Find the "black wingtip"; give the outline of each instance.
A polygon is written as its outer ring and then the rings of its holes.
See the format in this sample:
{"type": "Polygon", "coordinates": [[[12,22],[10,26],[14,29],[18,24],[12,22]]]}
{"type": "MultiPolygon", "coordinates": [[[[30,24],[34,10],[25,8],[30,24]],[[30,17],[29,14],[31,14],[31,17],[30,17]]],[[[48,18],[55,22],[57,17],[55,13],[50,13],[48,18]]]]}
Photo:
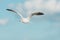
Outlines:
{"type": "Polygon", "coordinates": [[[5,9],[8,10],[10,9],[5,9]]]}
{"type": "Polygon", "coordinates": [[[38,12],[37,15],[44,15],[44,13],[40,12],[38,12]]]}
{"type": "Polygon", "coordinates": [[[10,9],[5,9],[8,11],[15,12],[16,13],[14,10],[10,9]]]}
{"type": "Polygon", "coordinates": [[[11,11],[11,9],[7,9],[5,10],[11,11]]]}

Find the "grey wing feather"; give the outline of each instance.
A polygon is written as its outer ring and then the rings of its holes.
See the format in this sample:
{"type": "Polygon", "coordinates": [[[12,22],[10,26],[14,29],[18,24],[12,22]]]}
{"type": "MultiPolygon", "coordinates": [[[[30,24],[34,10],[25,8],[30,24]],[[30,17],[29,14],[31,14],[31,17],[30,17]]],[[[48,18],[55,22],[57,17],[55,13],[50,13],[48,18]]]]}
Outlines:
{"type": "Polygon", "coordinates": [[[7,9],[5,10],[10,11],[15,13],[17,12],[11,9],[7,9]]]}
{"type": "Polygon", "coordinates": [[[7,9],[5,10],[10,11],[16,13],[20,16],[21,16],[22,19],[23,17],[18,11],[10,9],[7,9]]]}
{"type": "Polygon", "coordinates": [[[28,16],[29,21],[30,20],[32,16],[37,15],[44,15],[44,13],[40,12],[34,12],[36,13],[32,13],[32,14],[28,16]]]}

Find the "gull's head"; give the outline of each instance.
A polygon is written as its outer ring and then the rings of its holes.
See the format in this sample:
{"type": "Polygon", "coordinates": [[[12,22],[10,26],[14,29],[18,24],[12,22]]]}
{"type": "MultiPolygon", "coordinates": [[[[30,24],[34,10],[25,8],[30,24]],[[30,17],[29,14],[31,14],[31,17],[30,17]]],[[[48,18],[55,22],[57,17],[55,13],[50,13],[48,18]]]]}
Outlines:
{"type": "Polygon", "coordinates": [[[29,23],[29,20],[26,18],[22,18],[21,21],[23,23],[29,23]]]}

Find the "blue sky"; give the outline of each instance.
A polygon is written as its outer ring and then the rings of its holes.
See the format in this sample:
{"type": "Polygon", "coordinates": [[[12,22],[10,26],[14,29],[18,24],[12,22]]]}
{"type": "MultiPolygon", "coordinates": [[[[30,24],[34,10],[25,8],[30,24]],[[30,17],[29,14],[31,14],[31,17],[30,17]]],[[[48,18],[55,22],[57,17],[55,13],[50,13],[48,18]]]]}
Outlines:
{"type": "Polygon", "coordinates": [[[60,0],[0,0],[0,40],[60,40],[60,0]],[[6,11],[7,8],[15,9],[16,11],[16,7],[20,12],[21,10],[21,15],[22,13],[24,17],[28,16],[30,13],[39,11],[44,13],[46,15],[40,16],[33,16],[31,20],[31,23],[29,24],[24,24],[21,22],[20,21],[20,16],[17,14],[10,12],[6,11]]]}

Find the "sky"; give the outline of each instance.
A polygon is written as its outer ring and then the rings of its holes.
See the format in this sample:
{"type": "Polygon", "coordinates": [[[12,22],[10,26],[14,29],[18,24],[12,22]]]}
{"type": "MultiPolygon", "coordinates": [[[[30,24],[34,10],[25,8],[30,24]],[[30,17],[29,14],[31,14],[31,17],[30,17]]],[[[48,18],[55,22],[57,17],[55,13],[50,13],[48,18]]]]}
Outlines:
{"type": "Polygon", "coordinates": [[[60,0],[0,0],[0,40],[60,40],[60,0]],[[43,12],[44,14],[45,15],[38,16],[34,16],[32,17],[30,22],[32,23],[26,24],[25,24],[21,22],[20,23],[21,18],[18,14],[11,12],[9,12],[6,10],[7,8],[16,10],[20,11],[21,14],[25,17],[29,16],[31,13],[36,12],[43,12]]]}

